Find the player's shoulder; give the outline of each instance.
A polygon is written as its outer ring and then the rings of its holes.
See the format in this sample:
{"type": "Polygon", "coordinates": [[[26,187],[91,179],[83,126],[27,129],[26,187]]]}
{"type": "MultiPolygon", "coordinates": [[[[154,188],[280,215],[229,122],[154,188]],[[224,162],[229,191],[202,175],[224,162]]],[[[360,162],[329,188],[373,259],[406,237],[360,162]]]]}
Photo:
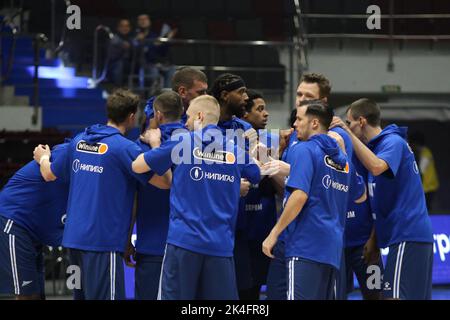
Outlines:
{"type": "Polygon", "coordinates": [[[253,128],[251,124],[246,121],[239,118],[238,117],[234,117],[233,120],[238,126],[240,128],[246,131],[253,128]]]}
{"type": "Polygon", "coordinates": [[[306,152],[315,153],[320,149],[317,144],[312,141],[308,140],[309,141],[302,141],[293,145],[292,150],[292,152],[298,153],[302,153],[306,152]]]}
{"type": "Polygon", "coordinates": [[[404,138],[399,135],[394,133],[390,133],[382,136],[379,143],[381,146],[390,145],[401,146],[405,147],[407,146],[407,142],[404,138]]]}

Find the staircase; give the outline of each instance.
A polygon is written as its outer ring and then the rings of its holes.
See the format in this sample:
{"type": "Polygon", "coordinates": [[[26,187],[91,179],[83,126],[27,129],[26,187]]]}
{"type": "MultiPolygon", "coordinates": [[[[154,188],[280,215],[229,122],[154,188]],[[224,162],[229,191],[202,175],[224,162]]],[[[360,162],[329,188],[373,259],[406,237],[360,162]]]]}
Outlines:
{"type": "MultiPolygon", "coordinates": [[[[102,90],[97,88],[93,89],[88,88],[88,78],[76,76],[74,68],[63,66],[61,59],[46,59],[45,50],[41,49],[39,53],[40,57],[40,65],[38,74],[39,82],[39,105],[42,109],[42,128],[55,128],[62,131],[69,131],[73,134],[94,123],[102,123],[106,122],[105,103],[102,90]]],[[[30,107],[34,105],[34,89],[33,85],[34,69],[34,54],[32,38],[28,36],[22,36],[17,38],[13,67],[9,77],[4,83],[5,88],[13,87],[15,96],[28,97],[30,107]]],[[[2,45],[3,55],[3,72],[5,72],[12,41],[12,37],[4,37],[2,45]]]]}

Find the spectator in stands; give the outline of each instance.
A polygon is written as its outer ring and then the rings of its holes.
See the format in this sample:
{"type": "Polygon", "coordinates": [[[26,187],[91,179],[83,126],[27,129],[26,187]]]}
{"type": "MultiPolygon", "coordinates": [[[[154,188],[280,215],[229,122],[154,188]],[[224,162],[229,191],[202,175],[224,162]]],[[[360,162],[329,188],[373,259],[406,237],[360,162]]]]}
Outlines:
{"type": "Polygon", "coordinates": [[[422,182],[426,200],[426,204],[429,211],[431,210],[432,206],[432,202],[435,194],[439,188],[439,181],[432,152],[426,145],[425,140],[425,135],[421,132],[417,131],[412,133],[409,137],[409,142],[414,153],[419,169],[421,173],[422,182]]]}
{"type": "Polygon", "coordinates": [[[137,19],[137,27],[135,39],[137,47],[137,57],[140,67],[140,80],[143,74],[153,82],[158,79],[160,73],[163,77],[163,87],[167,88],[171,88],[171,80],[175,72],[175,68],[168,59],[168,50],[169,46],[155,40],[159,37],[173,38],[177,32],[177,29],[172,29],[165,23],[159,35],[152,28],[152,23],[148,14],[140,14],[137,19]]]}
{"type": "Polygon", "coordinates": [[[131,53],[132,38],[131,29],[131,22],[127,19],[121,19],[117,25],[117,31],[111,41],[109,49],[109,55],[110,59],[108,71],[108,77],[116,86],[120,86],[124,85],[126,78],[130,71],[131,53]]]}

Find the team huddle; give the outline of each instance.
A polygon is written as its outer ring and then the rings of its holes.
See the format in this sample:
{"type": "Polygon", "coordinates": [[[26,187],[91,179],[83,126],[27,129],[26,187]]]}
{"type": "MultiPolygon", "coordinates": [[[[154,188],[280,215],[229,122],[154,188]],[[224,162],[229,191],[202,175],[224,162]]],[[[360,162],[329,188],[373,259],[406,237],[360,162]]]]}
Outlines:
{"type": "Polygon", "coordinates": [[[265,130],[269,116],[263,95],[247,88],[242,78],[232,74],[220,74],[209,89],[204,72],[184,66],[176,72],[172,80],[172,91],[164,92],[147,102],[141,136],[136,142],[125,138],[126,132],[135,126],[140,99],[128,90],[118,89],[109,96],[106,103],[108,123],[90,126],[70,140],[56,146],[40,145],[34,149],[34,159],[16,173],[0,193],[0,293],[13,294],[20,299],[45,299],[44,246],[62,246],[68,249],[71,264],[80,269],[80,285],[74,289],[74,299],[125,300],[124,263],[135,268],[135,298],[145,300],[233,300],[260,299],[261,285],[266,285],[267,300],[344,299],[353,288],[353,272],[357,278],[364,299],[431,299],[433,251],[433,238],[418,167],[407,141],[407,128],[390,125],[381,129],[380,109],[376,103],[368,99],[357,100],[348,107],[345,122],[334,115],[327,102],[332,86],[323,75],[312,73],[304,74],[297,89],[296,107],[291,116],[291,128],[274,132],[265,130]],[[389,248],[386,264],[381,261],[380,248],[389,248]],[[282,199],[282,211],[277,213],[277,199],[282,199]],[[134,227],[137,241],[131,241],[134,227]]]}

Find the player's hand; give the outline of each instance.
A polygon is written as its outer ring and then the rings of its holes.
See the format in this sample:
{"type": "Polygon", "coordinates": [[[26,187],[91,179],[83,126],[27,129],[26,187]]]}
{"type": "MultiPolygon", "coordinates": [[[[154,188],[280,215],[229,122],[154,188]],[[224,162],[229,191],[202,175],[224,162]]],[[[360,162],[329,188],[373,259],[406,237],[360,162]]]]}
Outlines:
{"type": "Polygon", "coordinates": [[[262,246],[262,250],[265,255],[271,258],[275,258],[275,257],[272,253],[273,248],[277,242],[278,238],[271,232],[265,240],[263,241],[262,246]]]}
{"type": "Polygon", "coordinates": [[[342,119],[336,116],[334,116],[329,128],[330,129],[337,127],[340,127],[347,131],[349,131],[349,129],[347,125],[346,125],[342,119]]]}
{"type": "Polygon", "coordinates": [[[149,144],[152,148],[156,148],[160,146],[161,144],[161,132],[159,128],[155,129],[148,129],[140,138],[142,142],[149,144]]]}
{"type": "Polygon", "coordinates": [[[371,264],[376,264],[379,260],[381,255],[380,250],[377,245],[375,240],[371,238],[369,238],[369,239],[364,246],[363,250],[363,254],[362,258],[363,258],[365,263],[370,265],[371,264]]]}
{"type": "Polygon", "coordinates": [[[251,185],[249,181],[245,179],[241,179],[240,190],[240,195],[241,197],[245,197],[248,193],[251,185]]]}
{"type": "Polygon", "coordinates": [[[281,158],[281,156],[284,151],[288,145],[290,138],[290,137],[294,130],[293,128],[285,130],[280,130],[279,141],[279,158],[281,158]]]}
{"type": "Polygon", "coordinates": [[[125,250],[124,255],[124,260],[126,265],[133,268],[135,267],[135,263],[136,257],[135,259],[136,252],[135,248],[131,242],[129,242],[125,250]]]}
{"type": "Polygon", "coordinates": [[[333,131],[328,131],[327,135],[334,139],[337,143],[342,151],[346,154],[345,144],[344,140],[341,135],[333,131]]]}
{"type": "Polygon", "coordinates": [[[271,176],[278,175],[285,176],[283,177],[289,176],[290,170],[290,165],[287,163],[283,161],[279,160],[272,160],[262,165],[261,170],[261,174],[271,176]]]}
{"type": "Polygon", "coordinates": [[[44,145],[46,146],[40,144],[35,148],[33,152],[33,156],[34,160],[39,164],[42,156],[47,155],[49,158],[51,155],[50,147],[48,145],[44,145]]]}
{"type": "Polygon", "coordinates": [[[246,131],[245,131],[243,136],[244,138],[249,140],[249,150],[252,150],[257,146],[258,142],[258,134],[256,130],[252,128],[251,128],[246,131]]]}
{"type": "Polygon", "coordinates": [[[266,163],[272,159],[271,156],[271,149],[269,148],[265,145],[263,143],[259,142],[251,149],[250,150],[250,156],[253,158],[258,160],[262,164],[266,163]]]}

